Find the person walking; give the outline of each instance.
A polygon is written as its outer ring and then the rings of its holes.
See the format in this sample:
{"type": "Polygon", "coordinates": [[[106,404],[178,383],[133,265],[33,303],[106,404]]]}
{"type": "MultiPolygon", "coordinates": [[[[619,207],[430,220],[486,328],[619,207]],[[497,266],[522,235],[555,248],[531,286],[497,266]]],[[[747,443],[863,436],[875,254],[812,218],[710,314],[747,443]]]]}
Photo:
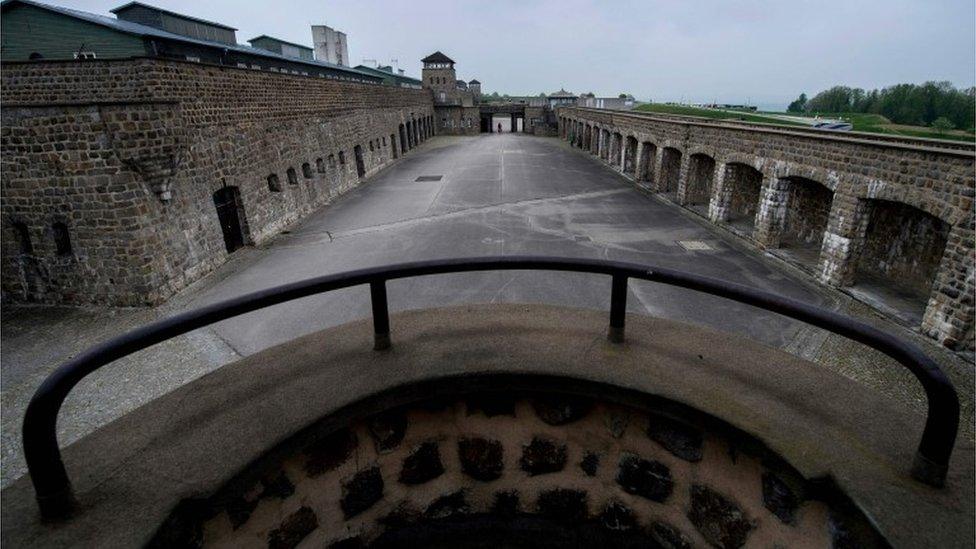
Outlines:
{"type": "Polygon", "coordinates": [[[497,131],[498,133],[502,133],[502,126],[500,122],[497,125],[497,131]]]}

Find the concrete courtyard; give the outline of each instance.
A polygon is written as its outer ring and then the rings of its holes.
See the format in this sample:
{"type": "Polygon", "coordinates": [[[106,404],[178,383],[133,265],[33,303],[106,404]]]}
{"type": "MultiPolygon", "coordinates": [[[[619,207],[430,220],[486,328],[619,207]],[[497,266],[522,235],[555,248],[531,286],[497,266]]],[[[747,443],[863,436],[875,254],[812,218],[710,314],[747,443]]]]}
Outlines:
{"type": "MultiPolygon", "coordinates": [[[[966,359],[939,348],[837,292],[819,287],[774,259],[748,250],[686,211],[639,190],[598,161],[554,139],[502,133],[470,137],[437,137],[263,246],[241,250],[219,270],[156,309],[4,307],[2,322],[3,486],[24,474],[19,438],[23,409],[39,382],[62,361],[93,344],[155,319],[246,293],[323,274],[425,259],[494,255],[537,255],[614,259],[688,271],[759,288],[856,316],[917,341],[948,370],[962,396],[964,436],[971,436],[972,368],[966,359]],[[688,250],[691,241],[706,249],[688,250]]],[[[248,314],[167,342],[105,368],[88,378],[69,398],[58,425],[65,445],[132,409],[226,363],[288,340],[369,315],[368,288],[360,287],[308,298],[248,314]]],[[[628,312],[684,321],[743,335],[835,369],[920,410],[924,401],[911,376],[879,355],[817,329],[743,305],[652,283],[631,281],[628,312]]],[[[465,303],[528,302],[607,310],[610,296],[610,277],[540,272],[502,272],[414,278],[388,283],[391,310],[405,310],[465,303]]]]}

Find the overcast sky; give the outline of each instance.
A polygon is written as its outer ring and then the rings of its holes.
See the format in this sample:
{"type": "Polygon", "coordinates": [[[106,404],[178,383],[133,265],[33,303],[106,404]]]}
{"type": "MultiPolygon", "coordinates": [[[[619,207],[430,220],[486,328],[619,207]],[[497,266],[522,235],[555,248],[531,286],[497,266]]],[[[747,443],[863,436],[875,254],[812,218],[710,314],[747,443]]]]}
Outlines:
{"type": "MultiPolygon", "coordinates": [[[[143,0],[153,5],[237,27],[239,43],[262,33],[311,46],[310,24],[327,24],[348,34],[350,57],[354,65],[373,58],[384,64],[396,58],[409,75],[419,77],[422,57],[438,49],[455,60],[459,79],[479,79],[486,91],[533,95],[565,88],[576,93],[592,91],[600,95],[634,94],[638,99],[735,102],[749,101],[765,106],[783,106],[801,92],[811,94],[836,84],[873,88],[897,83],[944,79],[966,88],[976,82],[976,9],[974,0],[652,0],[483,0],[476,2],[449,1],[315,0],[143,0]]],[[[41,0],[50,3],[106,14],[125,0],[41,0]]]]}

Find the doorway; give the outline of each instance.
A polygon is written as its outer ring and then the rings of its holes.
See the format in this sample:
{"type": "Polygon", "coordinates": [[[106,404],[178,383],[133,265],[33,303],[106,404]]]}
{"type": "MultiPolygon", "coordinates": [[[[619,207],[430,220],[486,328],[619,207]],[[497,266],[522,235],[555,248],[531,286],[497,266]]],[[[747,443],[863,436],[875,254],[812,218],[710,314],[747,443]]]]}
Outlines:
{"type": "Polygon", "coordinates": [[[227,252],[231,253],[244,246],[246,240],[245,236],[246,220],[238,186],[226,186],[213,193],[213,199],[217,212],[218,219],[222,232],[227,252]]]}
{"type": "Polygon", "coordinates": [[[361,179],[364,177],[366,172],[365,167],[363,153],[362,148],[359,144],[354,147],[354,151],[357,173],[358,177],[361,179]]]}

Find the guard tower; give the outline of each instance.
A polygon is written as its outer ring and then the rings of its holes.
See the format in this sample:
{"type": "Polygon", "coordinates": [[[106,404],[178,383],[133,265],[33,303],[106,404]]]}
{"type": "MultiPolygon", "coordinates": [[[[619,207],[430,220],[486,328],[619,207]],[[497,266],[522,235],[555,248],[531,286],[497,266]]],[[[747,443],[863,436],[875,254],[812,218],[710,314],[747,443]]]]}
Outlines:
{"type": "Polygon", "coordinates": [[[454,66],[455,62],[440,51],[436,52],[422,59],[423,64],[422,75],[423,86],[432,90],[449,92],[457,89],[457,83],[456,72],[454,66]]]}

